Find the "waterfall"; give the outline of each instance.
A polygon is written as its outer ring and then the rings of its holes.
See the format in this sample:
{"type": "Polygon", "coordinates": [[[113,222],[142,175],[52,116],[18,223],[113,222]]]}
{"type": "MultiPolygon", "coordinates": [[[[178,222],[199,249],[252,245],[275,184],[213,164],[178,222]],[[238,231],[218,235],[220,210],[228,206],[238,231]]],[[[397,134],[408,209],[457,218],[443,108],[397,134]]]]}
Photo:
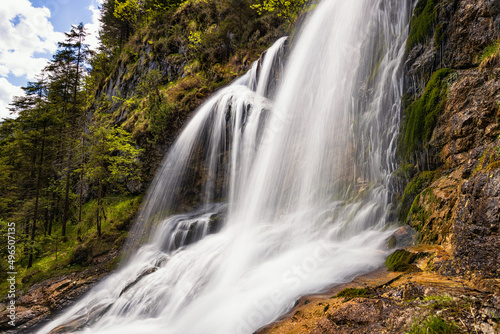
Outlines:
{"type": "Polygon", "coordinates": [[[166,156],[149,190],[127,246],[133,250],[126,263],[62,315],[41,329],[39,333],[203,333],[251,333],[289,311],[300,296],[321,291],[379,267],[386,257],[385,242],[394,230],[389,219],[391,207],[391,175],[396,167],[395,154],[399,123],[402,88],[402,62],[408,26],[409,5],[406,1],[388,0],[323,0],[310,14],[297,36],[290,42],[285,38],[278,40],[245,75],[215,94],[197,110],[166,156]]]}

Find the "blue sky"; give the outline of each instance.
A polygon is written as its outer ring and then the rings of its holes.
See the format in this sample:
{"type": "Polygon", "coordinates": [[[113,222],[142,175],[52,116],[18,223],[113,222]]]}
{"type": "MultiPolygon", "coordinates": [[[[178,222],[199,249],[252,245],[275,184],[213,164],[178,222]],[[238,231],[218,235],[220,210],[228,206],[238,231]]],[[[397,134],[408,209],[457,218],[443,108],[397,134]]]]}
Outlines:
{"type": "Polygon", "coordinates": [[[93,47],[97,47],[97,37],[99,12],[98,8],[103,0],[0,0],[0,119],[16,117],[9,114],[8,106],[14,96],[23,94],[20,87],[35,79],[35,76],[39,74],[57,49],[57,42],[64,40],[64,32],[70,30],[72,24],[84,23],[91,35],[87,39],[86,43],[93,47]]]}

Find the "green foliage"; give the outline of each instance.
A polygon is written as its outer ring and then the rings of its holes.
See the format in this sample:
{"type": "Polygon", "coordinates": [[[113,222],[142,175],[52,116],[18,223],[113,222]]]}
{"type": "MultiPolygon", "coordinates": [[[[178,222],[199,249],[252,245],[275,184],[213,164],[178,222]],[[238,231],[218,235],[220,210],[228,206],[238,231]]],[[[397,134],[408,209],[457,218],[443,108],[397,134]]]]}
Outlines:
{"type": "Polygon", "coordinates": [[[479,62],[481,63],[486,60],[488,59],[498,52],[500,46],[499,42],[495,42],[495,43],[486,47],[479,58],[479,62]]]}
{"type": "MultiPolygon", "coordinates": [[[[61,226],[55,226],[52,235],[41,235],[36,241],[35,245],[36,255],[32,268],[26,269],[25,243],[22,234],[22,226],[18,223],[16,227],[17,237],[16,252],[18,256],[16,266],[18,273],[19,289],[25,289],[37,282],[52,277],[60,276],[85,269],[85,266],[90,265],[95,257],[111,250],[121,248],[127,234],[127,230],[134,218],[140,206],[143,196],[110,196],[103,199],[107,206],[107,220],[102,223],[102,238],[98,238],[96,227],[92,222],[98,203],[97,199],[92,200],[83,206],[83,220],[68,231],[66,243],[60,236],[61,226]]],[[[6,230],[6,222],[0,219],[0,239],[3,245],[3,237],[6,230]]],[[[0,283],[0,295],[4,295],[6,286],[3,279],[0,283]]],[[[5,259],[4,254],[6,246],[0,249],[0,256],[5,259]]],[[[6,272],[2,270],[0,276],[6,272]]]]}
{"type": "Polygon", "coordinates": [[[197,31],[191,31],[188,36],[189,46],[191,48],[197,48],[202,43],[201,32],[197,31]]]}
{"type": "Polygon", "coordinates": [[[135,147],[130,134],[121,127],[109,128],[101,126],[91,126],[88,138],[91,144],[89,151],[89,160],[85,167],[85,174],[89,181],[94,182],[98,181],[110,184],[114,184],[125,179],[136,179],[140,177],[136,174],[137,160],[138,156],[141,150],[135,147]]]}
{"type": "Polygon", "coordinates": [[[415,319],[414,320],[409,330],[404,334],[449,334],[456,333],[458,329],[457,325],[452,322],[450,323],[438,316],[431,315],[423,321],[415,319]]]}
{"type": "Polygon", "coordinates": [[[408,52],[416,45],[420,43],[424,43],[428,38],[432,36],[433,29],[436,23],[437,15],[437,6],[441,0],[419,0],[414,10],[413,18],[411,19],[409,35],[407,41],[406,48],[406,52],[408,52]]]}
{"type": "Polygon", "coordinates": [[[358,297],[367,297],[369,294],[369,290],[362,288],[346,288],[335,295],[336,298],[344,298],[348,300],[358,297]]]}
{"type": "Polygon", "coordinates": [[[434,73],[428,83],[422,96],[417,100],[413,102],[404,110],[405,118],[403,128],[402,138],[400,142],[400,150],[406,160],[416,151],[424,148],[431,137],[439,115],[442,111],[446,102],[447,90],[447,81],[445,80],[453,71],[449,69],[440,69],[434,73]]]}
{"type": "Polygon", "coordinates": [[[141,9],[138,0],[125,0],[121,1],[117,0],[115,3],[113,15],[116,18],[127,23],[129,26],[134,27],[136,26],[139,19],[140,9],[141,9]]]}
{"type": "Polygon", "coordinates": [[[261,15],[265,12],[276,12],[276,15],[285,19],[289,23],[293,23],[295,20],[299,12],[304,9],[305,6],[308,2],[308,0],[258,0],[258,2],[251,5],[251,8],[256,10],[259,15],[261,15]]]}
{"type": "Polygon", "coordinates": [[[399,217],[400,222],[406,222],[412,205],[416,200],[418,195],[433,182],[435,173],[431,171],[425,171],[416,175],[407,185],[403,193],[400,204],[399,217]]]}
{"type": "Polygon", "coordinates": [[[419,254],[413,253],[403,249],[399,249],[394,252],[386,259],[385,264],[388,270],[391,271],[403,272],[408,270],[411,264],[415,262],[419,258],[419,254]]]}
{"type": "Polygon", "coordinates": [[[138,15],[140,9],[139,4],[137,0],[126,0],[122,1],[115,1],[114,13],[113,13],[116,18],[124,20],[130,20],[136,22],[137,20],[137,13],[138,15]]]}
{"type": "Polygon", "coordinates": [[[140,178],[136,171],[137,170],[138,156],[141,151],[133,145],[131,135],[126,131],[120,127],[109,128],[97,125],[90,127],[90,134],[88,137],[90,144],[88,161],[84,166],[85,176],[91,184],[96,184],[97,188],[98,204],[95,213],[95,220],[99,239],[102,234],[102,228],[101,224],[102,218],[107,219],[105,204],[102,199],[104,195],[104,187],[122,188],[123,192],[124,182],[140,178]]]}

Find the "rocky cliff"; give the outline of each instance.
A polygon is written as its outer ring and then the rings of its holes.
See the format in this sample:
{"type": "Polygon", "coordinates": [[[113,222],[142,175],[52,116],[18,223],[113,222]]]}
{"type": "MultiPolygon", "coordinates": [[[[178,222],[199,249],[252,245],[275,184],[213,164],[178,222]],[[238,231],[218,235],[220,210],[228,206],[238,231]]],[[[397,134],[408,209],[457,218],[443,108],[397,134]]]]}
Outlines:
{"type": "MultiPolygon", "coordinates": [[[[406,160],[419,172],[415,178],[421,178],[422,173],[427,173],[429,182],[417,193],[405,221],[419,231],[419,243],[439,245],[448,253],[449,259],[435,264],[434,270],[442,274],[481,278],[500,278],[500,239],[498,233],[500,221],[500,146],[498,126],[500,91],[499,77],[498,32],[496,24],[499,14],[497,1],[442,1],[419,1],[416,10],[421,3],[433,4],[436,22],[426,41],[411,47],[406,65],[408,76],[406,91],[412,101],[416,101],[428,93],[429,85],[425,87],[419,83],[446,69],[439,86],[441,96],[439,100],[440,109],[433,123],[425,125],[430,137],[423,139],[416,148],[413,157],[406,160]]],[[[405,117],[409,117],[414,110],[412,102],[406,109],[405,117]]]]}

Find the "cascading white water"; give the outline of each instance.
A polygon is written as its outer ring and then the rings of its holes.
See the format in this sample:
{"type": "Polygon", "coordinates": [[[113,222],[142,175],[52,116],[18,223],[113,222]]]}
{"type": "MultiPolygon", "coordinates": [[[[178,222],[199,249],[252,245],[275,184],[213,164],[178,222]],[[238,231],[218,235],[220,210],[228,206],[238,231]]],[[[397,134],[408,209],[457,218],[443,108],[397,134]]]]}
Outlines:
{"type": "Polygon", "coordinates": [[[387,226],[390,206],[390,176],[395,167],[395,145],[399,123],[402,76],[401,65],[406,37],[409,5],[396,0],[323,0],[316,8],[295,41],[284,70],[281,62],[286,43],[284,38],[279,40],[247,74],[216,94],[199,109],[170,150],[153,182],[140,215],[134,227],[129,247],[137,249],[121,269],[107,278],[64,314],[41,329],[39,333],[193,333],[249,333],[274,320],[291,308],[298,297],[320,291],[378,267],[386,256],[383,244],[392,232],[387,226]]]}

